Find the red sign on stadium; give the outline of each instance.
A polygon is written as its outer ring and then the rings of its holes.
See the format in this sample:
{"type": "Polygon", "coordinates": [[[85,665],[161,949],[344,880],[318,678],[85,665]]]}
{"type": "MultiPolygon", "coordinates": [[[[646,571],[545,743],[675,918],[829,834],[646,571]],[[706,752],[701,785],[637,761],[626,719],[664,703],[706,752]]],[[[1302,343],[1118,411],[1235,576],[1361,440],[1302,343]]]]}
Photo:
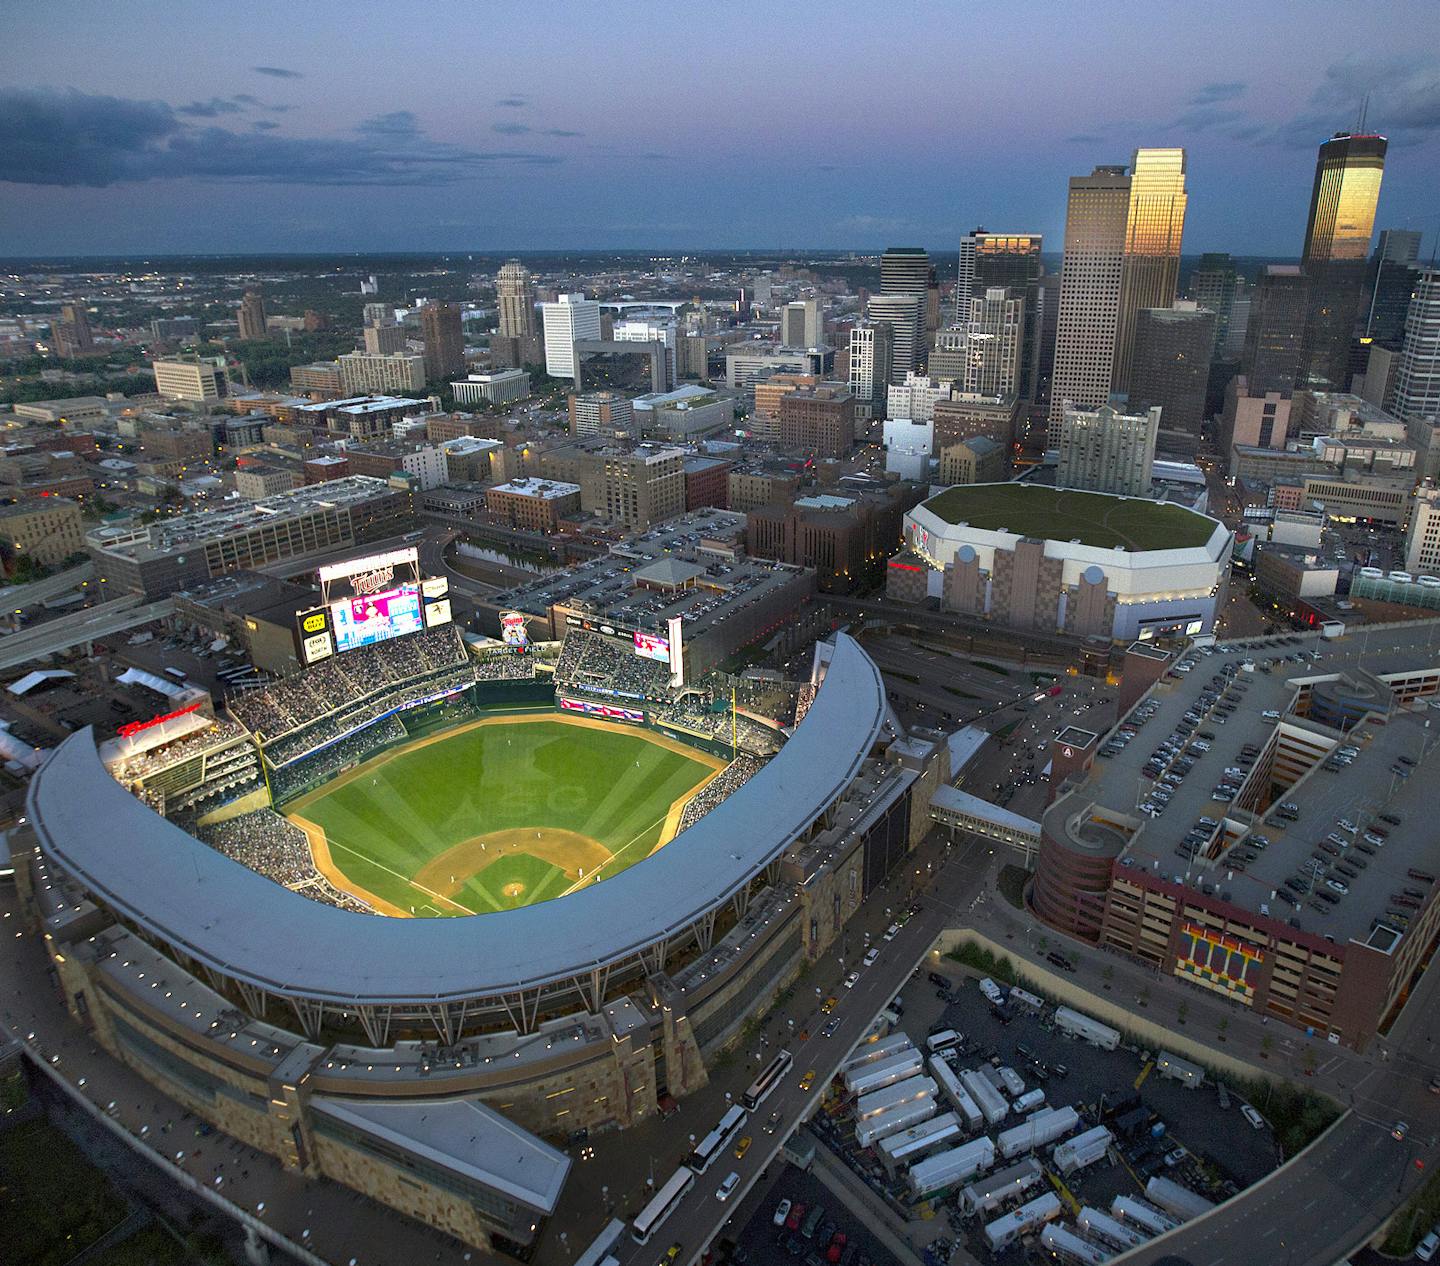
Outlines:
{"type": "Polygon", "coordinates": [[[120,737],[130,737],[135,734],[197,711],[201,708],[203,700],[180,709],[142,721],[128,723],[118,728],[117,733],[120,737]]]}

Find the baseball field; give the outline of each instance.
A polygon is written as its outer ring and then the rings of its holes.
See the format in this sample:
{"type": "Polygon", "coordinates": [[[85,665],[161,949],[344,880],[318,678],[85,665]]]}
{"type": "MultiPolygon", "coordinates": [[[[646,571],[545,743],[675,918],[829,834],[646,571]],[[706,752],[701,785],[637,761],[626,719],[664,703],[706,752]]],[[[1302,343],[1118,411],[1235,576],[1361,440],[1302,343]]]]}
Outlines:
{"type": "Polygon", "coordinates": [[[724,766],[724,762],[648,731],[619,724],[545,713],[495,716],[403,746],[361,765],[286,806],[285,815],[307,832],[318,868],[335,884],[383,913],[404,917],[461,915],[504,910],[547,900],[615,875],[670,841],[688,798],[724,766]]]}

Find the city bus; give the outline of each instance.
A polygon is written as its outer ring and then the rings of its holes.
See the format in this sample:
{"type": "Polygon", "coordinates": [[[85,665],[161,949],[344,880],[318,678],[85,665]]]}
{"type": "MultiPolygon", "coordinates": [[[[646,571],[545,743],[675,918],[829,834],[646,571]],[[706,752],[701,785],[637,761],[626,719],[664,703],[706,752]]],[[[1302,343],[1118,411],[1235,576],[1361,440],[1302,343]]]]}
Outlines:
{"type": "Polygon", "coordinates": [[[617,1260],[612,1251],[624,1233],[624,1223],[619,1219],[611,1219],[606,1226],[580,1257],[576,1259],[574,1266],[603,1266],[603,1263],[617,1260]]]}
{"type": "Polygon", "coordinates": [[[704,1173],[716,1157],[726,1151],[739,1135],[747,1116],[746,1110],[737,1105],[729,1108],[716,1126],[698,1144],[685,1163],[697,1175],[704,1173]]]}
{"type": "Polygon", "coordinates": [[[682,1167],[671,1176],[635,1219],[631,1228],[632,1237],[639,1245],[647,1243],[653,1232],[675,1209],[694,1184],[695,1174],[687,1168],[682,1167]]]}
{"type": "Polygon", "coordinates": [[[753,1111],[774,1090],[793,1063],[793,1058],[789,1051],[780,1051],[742,1095],[742,1100],[746,1108],[753,1111]]]}

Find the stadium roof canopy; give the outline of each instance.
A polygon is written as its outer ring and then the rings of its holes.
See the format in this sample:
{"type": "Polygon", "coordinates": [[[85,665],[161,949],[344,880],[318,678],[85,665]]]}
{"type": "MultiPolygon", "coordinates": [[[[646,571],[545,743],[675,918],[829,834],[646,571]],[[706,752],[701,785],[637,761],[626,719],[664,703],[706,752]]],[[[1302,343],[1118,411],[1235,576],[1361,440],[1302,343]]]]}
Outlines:
{"type": "Polygon", "coordinates": [[[1147,499],[1008,482],[952,486],[924,503],[924,508],[946,523],[1043,539],[1070,541],[1101,549],[1118,548],[1131,552],[1204,547],[1215,533],[1217,521],[1179,506],[1147,499]]]}
{"type": "Polygon", "coordinates": [[[70,736],[30,781],[28,813],[45,853],[96,897],[152,935],[218,972],[277,995],[344,1005],[431,1004],[515,993],[620,963],[693,927],[783,853],[856,776],[886,717],[885,691],[877,668],[853,640],[839,633],[827,674],[805,718],[778,754],[725,801],[653,855],[609,880],[558,899],[503,912],[458,918],[402,919],[357,913],[311,901],[212,849],[146,807],[106,773],[89,729],[70,736]]]}

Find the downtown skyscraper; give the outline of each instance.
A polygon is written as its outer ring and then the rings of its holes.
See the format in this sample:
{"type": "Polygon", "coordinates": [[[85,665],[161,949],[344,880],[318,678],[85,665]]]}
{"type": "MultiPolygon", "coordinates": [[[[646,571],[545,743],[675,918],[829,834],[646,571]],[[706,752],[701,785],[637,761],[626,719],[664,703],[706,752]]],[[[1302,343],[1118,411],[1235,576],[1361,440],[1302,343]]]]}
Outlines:
{"type": "Polygon", "coordinates": [[[1301,263],[1309,284],[1309,301],[1297,386],[1314,390],[1342,390],[1346,383],[1351,340],[1361,308],[1367,264],[1388,143],[1382,135],[1339,133],[1323,143],[1319,149],[1301,263]]]}
{"type": "Polygon", "coordinates": [[[954,301],[954,326],[963,327],[969,322],[972,300],[986,296],[988,291],[998,288],[1013,292],[1024,304],[1023,346],[1021,350],[1021,373],[1016,392],[1024,399],[1034,399],[1039,373],[1040,324],[1042,319],[1041,289],[1043,236],[1037,233],[993,233],[981,227],[961,238],[954,301]]]}
{"type": "MultiPolygon", "coordinates": [[[[930,295],[931,264],[927,251],[918,247],[891,247],[883,254],[880,267],[880,290],[882,297],[914,296],[917,301],[913,333],[908,338],[905,332],[897,328],[893,345],[893,359],[892,382],[903,382],[905,373],[921,367],[925,351],[926,314],[930,295]]],[[[894,324],[894,315],[876,319],[889,319],[894,324]]]]}
{"type": "Polygon", "coordinates": [[[1100,166],[1089,176],[1070,179],[1047,443],[1056,445],[1066,405],[1092,410],[1108,403],[1112,394],[1128,391],[1136,318],[1143,308],[1169,308],[1175,300],[1186,205],[1185,156],[1183,149],[1137,149],[1131,166],[1100,166]]]}

